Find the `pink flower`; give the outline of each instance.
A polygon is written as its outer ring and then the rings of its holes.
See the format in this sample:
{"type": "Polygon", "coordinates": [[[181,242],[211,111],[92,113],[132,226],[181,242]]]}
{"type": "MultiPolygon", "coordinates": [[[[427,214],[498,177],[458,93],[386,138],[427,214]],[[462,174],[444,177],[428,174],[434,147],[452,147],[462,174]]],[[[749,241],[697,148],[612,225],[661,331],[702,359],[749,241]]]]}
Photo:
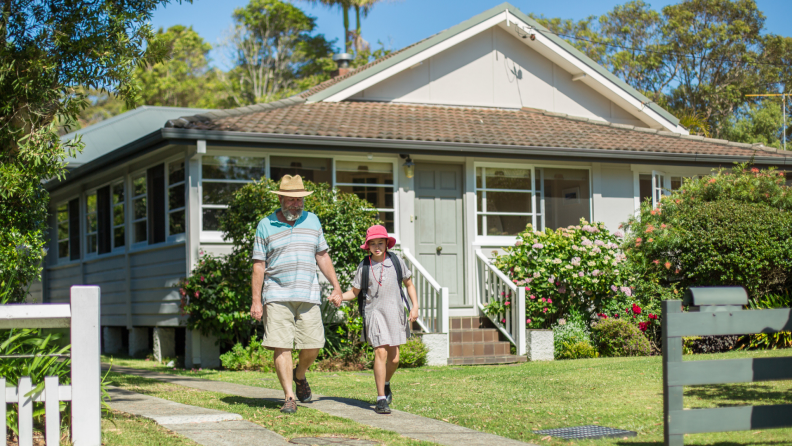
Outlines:
{"type": "Polygon", "coordinates": [[[525,291],[530,291],[531,289],[530,287],[526,286],[525,289],[525,291]]]}
{"type": "Polygon", "coordinates": [[[505,323],[506,321],[505,317],[504,319],[501,320],[501,323],[505,323]]]}
{"type": "Polygon", "coordinates": [[[542,249],[544,247],[543,244],[539,243],[536,243],[532,245],[532,248],[537,249],[542,249]]]}
{"type": "Polygon", "coordinates": [[[194,297],[198,298],[199,297],[199,293],[200,292],[196,291],[195,290],[194,297]]]}
{"type": "Polygon", "coordinates": [[[520,246],[524,243],[520,240],[519,240],[515,242],[515,246],[520,246]]]}
{"type": "Polygon", "coordinates": [[[579,277],[584,277],[584,272],[580,271],[578,274],[579,277]]]}
{"type": "Polygon", "coordinates": [[[504,305],[508,306],[509,304],[510,306],[510,301],[506,301],[504,305]]]}
{"type": "Polygon", "coordinates": [[[529,295],[530,299],[534,299],[537,297],[534,295],[530,295],[530,297],[529,295]]]}
{"type": "Polygon", "coordinates": [[[544,307],[546,308],[543,308],[543,312],[546,313],[547,313],[548,309],[549,308],[544,307]]]}
{"type": "Polygon", "coordinates": [[[617,289],[616,285],[611,285],[611,287],[610,287],[613,292],[617,292],[618,291],[618,287],[617,289]]]}
{"type": "Polygon", "coordinates": [[[201,280],[202,282],[205,280],[204,276],[201,276],[200,278],[200,282],[201,280]]]}
{"type": "Polygon", "coordinates": [[[551,304],[552,302],[553,301],[549,298],[547,298],[546,302],[551,304]]]}
{"type": "Polygon", "coordinates": [[[529,324],[533,321],[531,319],[527,319],[526,322],[527,323],[529,324]]]}
{"type": "Polygon", "coordinates": [[[180,290],[179,291],[182,296],[185,296],[186,294],[186,290],[184,288],[180,288],[180,290]]]}

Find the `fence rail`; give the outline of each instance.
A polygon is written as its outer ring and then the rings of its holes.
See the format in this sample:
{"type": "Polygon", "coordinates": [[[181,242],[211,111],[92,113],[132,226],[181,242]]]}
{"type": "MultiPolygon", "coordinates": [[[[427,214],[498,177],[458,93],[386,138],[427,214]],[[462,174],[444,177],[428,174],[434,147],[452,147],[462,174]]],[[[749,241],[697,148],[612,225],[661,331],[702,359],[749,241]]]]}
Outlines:
{"type": "Polygon", "coordinates": [[[792,379],[792,357],[734,359],[728,360],[682,361],[682,336],[727,335],[764,333],[773,333],[792,329],[792,309],[756,310],[742,310],[742,306],[748,303],[747,295],[741,287],[702,287],[689,289],[684,301],[672,300],[662,302],[663,318],[662,327],[664,406],[664,438],[666,446],[683,446],[684,434],[792,427],[792,405],[750,406],[683,410],[683,392],[684,386],[751,382],[792,379]],[[682,305],[692,305],[690,313],[682,313],[682,305]]]}
{"type": "Polygon", "coordinates": [[[494,301],[511,302],[501,320],[490,315],[486,315],[501,333],[516,347],[517,355],[526,355],[526,322],[525,299],[525,287],[519,287],[509,280],[507,276],[493,265],[481,250],[477,250],[477,282],[478,287],[477,300],[478,307],[483,313],[486,306],[494,301]]]}
{"type": "Polygon", "coordinates": [[[433,278],[411,253],[408,249],[403,249],[402,254],[406,264],[413,274],[411,278],[416,289],[419,305],[419,318],[417,322],[426,333],[448,333],[449,329],[449,292],[447,287],[441,287],[437,281],[433,278]]]}
{"type": "Polygon", "coordinates": [[[100,348],[99,342],[100,318],[100,289],[94,286],[73,286],[71,290],[71,304],[9,305],[0,306],[0,329],[69,327],[71,335],[71,385],[59,385],[57,376],[45,376],[44,391],[32,393],[34,388],[31,377],[20,377],[17,387],[6,387],[6,378],[0,377],[0,413],[1,424],[0,439],[5,440],[7,432],[6,419],[6,404],[18,404],[19,446],[31,446],[33,442],[33,406],[35,402],[43,402],[45,406],[45,437],[47,446],[58,445],[60,440],[60,424],[59,401],[71,401],[71,440],[74,446],[100,446],[101,438],[100,348]]]}

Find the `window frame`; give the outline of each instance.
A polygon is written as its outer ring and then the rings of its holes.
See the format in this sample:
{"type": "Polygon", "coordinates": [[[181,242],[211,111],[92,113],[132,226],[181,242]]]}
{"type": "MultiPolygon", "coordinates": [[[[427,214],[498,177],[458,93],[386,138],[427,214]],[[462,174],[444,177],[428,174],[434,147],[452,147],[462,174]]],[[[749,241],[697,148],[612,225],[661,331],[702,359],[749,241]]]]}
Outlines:
{"type": "Polygon", "coordinates": [[[177,242],[186,240],[187,232],[187,218],[190,218],[187,214],[187,203],[189,196],[187,172],[189,160],[182,156],[167,159],[164,163],[165,169],[165,214],[166,242],[177,242]],[[184,185],[184,204],[181,208],[170,209],[170,189],[180,185],[184,185]],[[184,213],[184,232],[173,234],[170,233],[170,215],[180,211],[184,213]],[[174,163],[182,162],[184,166],[184,177],[182,181],[171,184],[170,182],[169,167],[174,163]]]}
{"type": "Polygon", "coordinates": [[[109,254],[125,249],[130,240],[128,228],[126,227],[127,223],[127,213],[129,208],[127,199],[129,191],[126,184],[126,178],[114,181],[110,183],[111,205],[110,213],[111,217],[111,252],[109,254]],[[115,241],[115,230],[120,227],[124,227],[124,238],[125,244],[123,245],[116,246],[115,241]],[[124,201],[117,203],[113,203],[114,188],[120,184],[123,190],[124,201]],[[118,225],[115,224],[115,208],[119,205],[123,206],[123,220],[122,224],[118,225]]]}
{"type": "Polygon", "coordinates": [[[70,260],[72,244],[71,241],[71,231],[69,211],[69,202],[75,198],[73,197],[68,199],[57,202],[55,206],[55,224],[56,244],[55,249],[57,254],[56,258],[58,264],[72,262],[77,260],[70,260]],[[66,223],[66,233],[67,237],[64,239],[60,239],[59,235],[59,225],[64,222],[66,223]],[[64,241],[67,243],[68,249],[66,256],[62,257],[60,255],[60,243],[64,241]],[[58,218],[60,212],[59,209],[61,206],[65,206],[66,214],[66,220],[61,222],[58,218]]]}
{"type": "Polygon", "coordinates": [[[98,191],[103,185],[89,190],[82,194],[81,207],[82,211],[81,219],[84,225],[82,237],[85,241],[83,251],[83,259],[90,259],[99,256],[99,236],[98,205],[98,191]],[[93,213],[96,225],[96,230],[93,232],[89,232],[88,218],[90,214],[88,207],[88,200],[91,195],[96,196],[95,203],[96,209],[93,213]],[[96,251],[88,252],[89,242],[89,238],[92,234],[95,238],[96,251]]]}
{"type": "Polygon", "coordinates": [[[152,166],[148,166],[129,173],[126,183],[128,193],[124,196],[130,196],[127,202],[131,205],[128,206],[130,230],[126,240],[130,248],[144,246],[148,246],[149,242],[148,238],[149,230],[148,218],[150,211],[150,205],[148,185],[148,176],[147,169],[152,166]],[[134,206],[135,200],[141,198],[146,198],[146,215],[142,218],[135,219],[135,210],[134,206]],[[140,241],[135,240],[135,224],[144,221],[146,225],[145,235],[147,239],[140,241]],[[141,176],[144,178],[144,183],[146,187],[146,193],[142,195],[135,195],[134,179],[141,176]]]}
{"type": "Polygon", "coordinates": [[[701,173],[701,169],[681,168],[666,169],[668,166],[634,165],[632,167],[634,182],[634,211],[636,216],[640,214],[641,199],[640,190],[640,175],[646,175],[651,177],[652,204],[655,209],[659,201],[665,196],[669,195],[676,189],[672,189],[672,184],[675,179],[679,179],[680,185],[684,183],[684,179],[689,178],[697,178],[707,173],[701,173]]]}
{"type": "Polygon", "coordinates": [[[388,234],[396,239],[398,243],[401,239],[397,236],[400,231],[398,197],[399,186],[398,185],[399,176],[398,165],[398,160],[393,158],[380,158],[373,156],[370,160],[366,155],[365,157],[357,156],[332,156],[332,187],[336,188],[340,186],[349,187],[358,187],[362,184],[348,183],[339,183],[336,176],[337,170],[337,161],[348,162],[357,162],[386,163],[392,165],[393,185],[381,184],[366,184],[365,187],[376,187],[383,188],[392,187],[393,191],[393,208],[373,208],[378,212],[393,212],[394,217],[394,232],[388,234]]]}

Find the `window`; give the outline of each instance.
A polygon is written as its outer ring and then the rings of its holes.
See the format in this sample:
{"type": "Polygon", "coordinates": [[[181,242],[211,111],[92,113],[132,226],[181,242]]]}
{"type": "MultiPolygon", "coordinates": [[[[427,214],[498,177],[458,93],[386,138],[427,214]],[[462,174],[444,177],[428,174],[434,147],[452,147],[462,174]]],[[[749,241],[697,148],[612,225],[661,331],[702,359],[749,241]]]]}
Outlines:
{"type": "Polygon", "coordinates": [[[638,178],[639,184],[639,203],[643,203],[647,199],[651,199],[654,207],[661,200],[663,195],[668,195],[673,191],[680,189],[683,183],[683,179],[687,177],[693,178],[697,177],[696,175],[686,176],[670,176],[663,172],[659,171],[653,171],[652,174],[639,174],[638,178]]]}
{"type": "Polygon", "coordinates": [[[171,235],[181,234],[185,232],[185,164],[183,160],[169,163],[167,176],[168,186],[168,234],[171,235]]]}
{"type": "Polygon", "coordinates": [[[125,246],[125,204],[124,183],[118,183],[113,185],[112,186],[112,220],[113,242],[113,247],[116,248],[125,246]]]}
{"type": "Polygon", "coordinates": [[[393,176],[393,163],[360,162],[354,161],[336,161],[336,186],[340,191],[354,194],[372,204],[379,213],[379,219],[383,221],[388,233],[395,233],[394,185],[393,176]]]}
{"type": "Polygon", "coordinates": [[[269,177],[278,182],[285,175],[299,175],[304,179],[316,183],[323,183],[332,184],[332,159],[328,158],[293,157],[271,156],[270,159],[271,165],[269,177]]]}
{"type": "Polygon", "coordinates": [[[478,236],[513,236],[524,230],[528,224],[534,222],[534,190],[533,173],[531,168],[523,169],[492,167],[476,167],[476,174],[477,218],[478,236]]]}
{"type": "Polygon", "coordinates": [[[70,254],[69,233],[69,208],[68,203],[65,202],[58,205],[56,211],[57,238],[58,248],[58,259],[68,259],[70,254]]]}
{"type": "Polygon", "coordinates": [[[247,183],[265,176],[265,158],[234,156],[203,156],[202,161],[202,229],[206,231],[219,231],[219,219],[236,191],[247,183]]]}
{"type": "Polygon", "coordinates": [[[147,221],[147,182],[146,173],[141,173],[132,177],[132,198],[133,218],[132,222],[133,228],[133,243],[138,243],[146,241],[148,232],[147,221]]]}
{"type": "Polygon", "coordinates": [[[97,193],[94,191],[86,196],[85,222],[86,240],[86,254],[96,254],[98,250],[98,230],[97,207],[97,193]]]}
{"type": "Polygon", "coordinates": [[[580,218],[590,219],[590,190],[589,171],[582,169],[554,168],[535,169],[541,182],[540,190],[538,195],[541,199],[542,210],[541,214],[540,229],[549,228],[554,230],[563,227],[580,224],[580,218]]]}

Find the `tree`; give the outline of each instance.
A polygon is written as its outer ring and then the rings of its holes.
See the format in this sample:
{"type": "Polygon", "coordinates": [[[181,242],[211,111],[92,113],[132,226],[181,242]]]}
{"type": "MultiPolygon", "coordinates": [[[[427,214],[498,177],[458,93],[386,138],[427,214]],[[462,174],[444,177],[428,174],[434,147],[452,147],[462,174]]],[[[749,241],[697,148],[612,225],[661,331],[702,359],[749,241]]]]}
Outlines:
{"type": "Polygon", "coordinates": [[[65,171],[63,160],[81,148],[79,139],[62,143],[59,139],[57,121],[72,123],[87,105],[86,94],[77,87],[109,90],[118,94],[131,107],[140,99],[140,89],[133,76],[136,65],[162,58],[163,49],[154,38],[149,22],[153,10],[168,0],[131,0],[121,3],[109,0],[76,3],[69,0],[6,0],[0,8],[0,159],[0,283],[11,284],[10,301],[18,301],[24,297],[26,285],[39,277],[47,233],[48,195],[41,184],[45,180],[64,177],[65,171]]]}
{"type": "Polygon", "coordinates": [[[787,119],[785,127],[783,121],[783,116],[780,98],[766,99],[758,104],[749,104],[730,117],[728,123],[725,127],[725,137],[732,141],[747,143],[760,143],[768,147],[782,148],[782,129],[787,128],[787,140],[789,141],[792,134],[792,121],[787,110],[787,119]]]}

